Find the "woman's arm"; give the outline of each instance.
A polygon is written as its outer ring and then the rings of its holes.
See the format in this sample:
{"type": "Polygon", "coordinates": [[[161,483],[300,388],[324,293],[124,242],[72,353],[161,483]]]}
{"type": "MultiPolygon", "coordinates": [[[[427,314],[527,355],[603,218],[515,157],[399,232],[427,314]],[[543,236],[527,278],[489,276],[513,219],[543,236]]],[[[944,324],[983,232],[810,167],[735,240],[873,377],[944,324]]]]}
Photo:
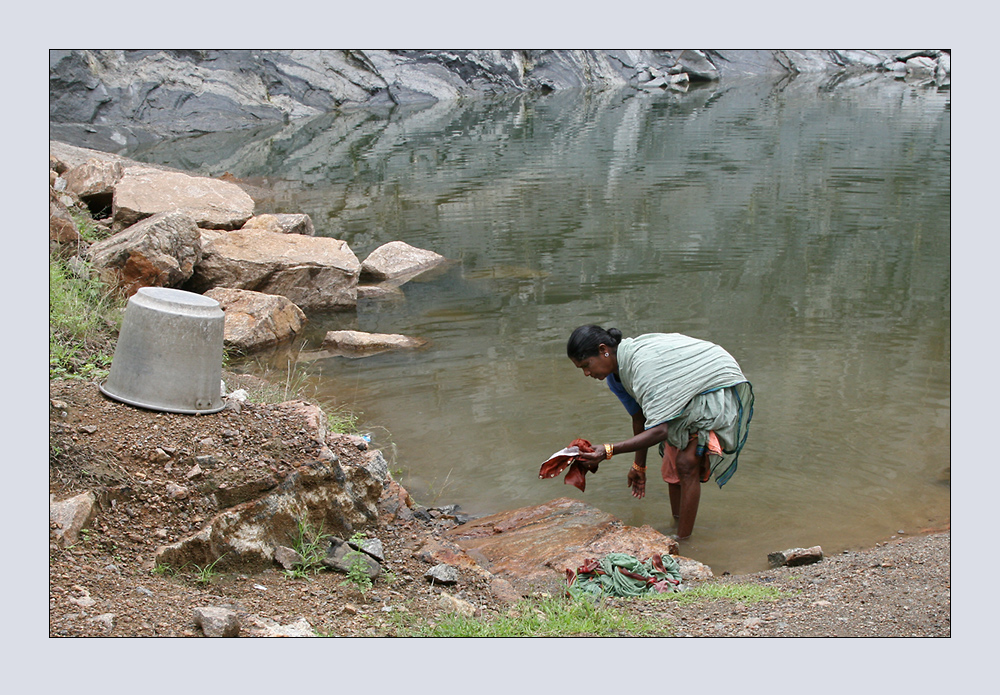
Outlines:
{"type": "MultiPolygon", "coordinates": [[[[633,416],[633,429],[635,433],[631,438],[612,445],[614,454],[637,452],[636,459],[641,466],[645,463],[647,449],[667,439],[667,422],[645,430],[640,423],[644,423],[641,412],[633,416]]],[[[589,463],[597,463],[607,458],[606,449],[601,445],[597,445],[592,453],[580,454],[579,458],[589,463]]]]}

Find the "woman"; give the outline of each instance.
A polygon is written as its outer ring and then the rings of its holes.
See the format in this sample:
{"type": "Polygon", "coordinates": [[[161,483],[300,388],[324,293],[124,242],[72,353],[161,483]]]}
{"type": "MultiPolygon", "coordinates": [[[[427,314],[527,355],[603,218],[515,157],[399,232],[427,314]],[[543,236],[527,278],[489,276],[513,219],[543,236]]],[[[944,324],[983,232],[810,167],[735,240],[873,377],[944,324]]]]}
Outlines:
{"type": "Polygon", "coordinates": [[[713,475],[720,488],[736,472],[738,455],[746,440],[754,399],[751,385],[732,356],[716,344],[675,333],[652,333],[624,339],[619,329],[587,325],[575,329],[567,344],[567,356],[587,376],[606,381],[631,416],[633,436],[619,443],[596,446],[593,452],[579,455],[583,463],[596,472],[598,463],[617,454],[634,452],[634,459],[626,480],[635,498],[643,498],[645,491],[647,449],[658,443],[662,460],[661,476],[668,483],[671,509],[677,524],[677,539],[687,539],[692,533],[700,499],[700,485],[713,475]]]}

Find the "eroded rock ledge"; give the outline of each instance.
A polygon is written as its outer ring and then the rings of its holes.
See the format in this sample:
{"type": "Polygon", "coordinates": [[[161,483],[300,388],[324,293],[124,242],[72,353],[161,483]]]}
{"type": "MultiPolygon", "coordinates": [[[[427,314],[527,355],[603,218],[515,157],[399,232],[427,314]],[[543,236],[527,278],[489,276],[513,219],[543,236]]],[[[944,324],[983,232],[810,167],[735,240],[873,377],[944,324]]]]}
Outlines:
{"type": "Polygon", "coordinates": [[[182,133],[211,132],[268,124],[356,107],[381,109],[425,104],[483,94],[551,91],[587,88],[684,88],[690,81],[723,80],[745,76],[869,70],[924,74],[943,83],[950,75],[950,52],[937,50],[761,50],[660,49],[656,50],[65,50],[50,51],[50,117],[52,137],[109,150],[182,133]]]}

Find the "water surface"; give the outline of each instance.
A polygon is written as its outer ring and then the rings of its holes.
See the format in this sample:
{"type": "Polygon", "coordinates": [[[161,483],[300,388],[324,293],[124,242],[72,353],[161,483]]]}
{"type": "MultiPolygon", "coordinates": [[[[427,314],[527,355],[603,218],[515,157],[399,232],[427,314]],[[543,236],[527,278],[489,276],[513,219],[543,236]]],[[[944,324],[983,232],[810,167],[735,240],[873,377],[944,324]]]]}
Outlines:
{"type": "Polygon", "coordinates": [[[327,330],[346,328],[421,336],[430,348],[353,360],[337,357],[303,363],[321,397],[358,411],[404,485],[424,504],[458,503],[469,513],[484,514],[567,496],[584,499],[629,523],[674,531],[665,488],[651,460],[647,498],[637,503],[626,488],[627,455],[603,464],[584,494],[558,480],[538,480],[540,462],[575,438],[618,442],[630,434],[630,419],[604,384],[584,377],[565,356],[566,337],[580,323],[619,327],[627,337],[651,331],[680,332],[719,343],[735,356],[754,385],[757,400],[749,439],[736,475],[723,489],[706,484],[694,536],[681,550],[721,573],[763,570],[768,552],[818,544],[829,554],[949,522],[950,508],[950,94],[874,75],[844,82],[827,78],[739,82],[676,93],[579,93],[500,98],[388,113],[351,112],[238,135],[212,135],[167,143],[129,155],[203,173],[265,179],[273,193],[258,205],[258,212],[307,212],[320,234],[346,239],[361,259],[381,243],[399,239],[458,261],[442,274],[405,284],[403,301],[361,301],[356,313],[311,316],[306,349],[315,348],[327,330]]]}

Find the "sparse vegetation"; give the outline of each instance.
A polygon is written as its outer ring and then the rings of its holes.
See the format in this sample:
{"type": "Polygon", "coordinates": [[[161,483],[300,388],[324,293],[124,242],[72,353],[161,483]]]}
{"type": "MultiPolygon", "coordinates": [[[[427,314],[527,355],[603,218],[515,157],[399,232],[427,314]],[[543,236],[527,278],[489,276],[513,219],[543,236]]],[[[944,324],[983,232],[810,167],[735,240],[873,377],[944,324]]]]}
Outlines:
{"type": "Polygon", "coordinates": [[[431,623],[421,623],[405,613],[396,617],[398,634],[409,636],[436,637],[512,637],[625,636],[670,636],[673,630],[666,621],[658,618],[640,618],[606,604],[565,598],[542,597],[544,598],[523,600],[504,615],[490,619],[474,618],[451,614],[431,623]]]}
{"type": "Polygon", "coordinates": [[[75,378],[97,380],[105,377],[110,366],[115,342],[120,327],[125,299],[116,291],[109,288],[92,274],[88,265],[83,261],[78,262],[76,272],[63,259],[50,257],[49,297],[50,301],[49,326],[49,360],[50,378],[75,378]]]}
{"type": "Polygon", "coordinates": [[[297,535],[292,547],[302,559],[300,563],[291,569],[285,571],[286,576],[294,578],[301,578],[308,579],[311,574],[315,574],[323,570],[322,561],[326,554],[326,549],[329,545],[331,536],[323,532],[322,524],[318,530],[313,528],[306,517],[297,522],[297,535]]]}
{"type": "Polygon", "coordinates": [[[744,603],[755,603],[763,601],[773,601],[784,597],[785,593],[775,588],[750,584],[708,584],[690,588],[686,591],[655,594],[645,597],[649,600],[663,600],[674,601],[681,604],[690,604],[702,601],[721,600],[744,603]]]}

